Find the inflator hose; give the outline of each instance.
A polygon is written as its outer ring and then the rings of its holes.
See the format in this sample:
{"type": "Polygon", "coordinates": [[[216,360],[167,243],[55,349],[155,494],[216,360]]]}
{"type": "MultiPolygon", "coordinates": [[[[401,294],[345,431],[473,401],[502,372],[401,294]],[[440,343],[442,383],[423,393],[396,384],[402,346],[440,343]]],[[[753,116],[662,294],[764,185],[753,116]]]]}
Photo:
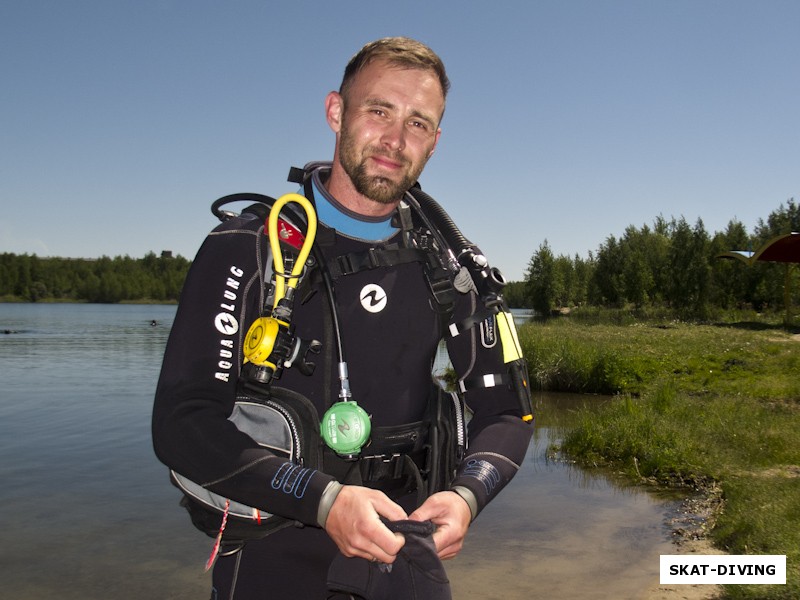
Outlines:
{"type": "Polygon", "coordinates": [[[474,246],[462,233],[448,214],[435,199],[418,187],[413,187],[409,191],[419,204],[424,212],[433,222],[451,247],[460,251],[474,246]]]}
{"type": "Polygon", "coordinates": [[[417,204],[418,211],[426,220],[430,221],[431,231],[436,236],[437,229],[445,243],[456,255],[457,262],[468,269],[477,287],[482,300],[486,303],[496,301],[502,290],[506,285],[506,281],[499,269],[489,266],[488,261],[483,255],[476,252],[478,248],[467,239],[439,203],[417,186],[410,188],[409,193],[417,204]]]}

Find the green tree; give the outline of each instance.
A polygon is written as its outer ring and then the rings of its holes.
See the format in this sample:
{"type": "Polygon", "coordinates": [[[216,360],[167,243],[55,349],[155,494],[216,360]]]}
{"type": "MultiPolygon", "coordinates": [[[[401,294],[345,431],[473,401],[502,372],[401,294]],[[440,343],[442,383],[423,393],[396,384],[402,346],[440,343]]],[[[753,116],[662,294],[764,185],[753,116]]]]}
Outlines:
{"type": "Polygon", "coordinates": [[[654,284],[653,270],[648,259],[647,245],[651,234],[650,229],[646,226],[639,230],[629,225],[620,241],[621,279],[623,294],[626,300],[640,307],[650,300],[654,284]]]}
{"type": "Polygon", "coordinates": [[[503,295],[507,303],[510,308],[533,308],[527,296],[526,285],[526,281],[519,281],[517,282],[508,282],[508,283],[503,291],[503,295]]]}
{"type": "Polygon", "coordinates": [[[732,251],[753,251],[753,242],[742,223],[737,220],[731,220],[727,225],[725,231],[716,233],[710,242],[711,270],[710,300],[713,305],[726,309],[736,307],[741,308],[748,304],[752,303],[753,291],[755,284],[755,271],[742,261],[716,258],[721,254],[732,251]]]}
{"type": "Polygon", "coordinates": [[[685,219],[681,218],[677,223],[671,241],[669,252],[669,302],[686,317],[705,317],[708,312],[708,303],[709,289],[708,284],[710,268],[708,254],[709,240],[702,221],[699,218],[694,228],[690,228],[685,219]]]}
{"type": "Polygon", "coordinates": [[[555,307],[567,307],[573,305],[577,285],[574,267],[571,259],[568,256],[560,255],[554,258],[553,266],[555,287],[555,307]]]}
{"type": "Polygon", "coordinates": [[[557,281],[557,273],[555,267],[555,259],[546,239],[531,258],[526,276],[528,293],[533,309],[543,315],[549,315],[555,306],[557,299],[562,292],[562,282],[557,281]]]}
{"type": "Polygon", "coordinates": [[[614,306],[620,306],[624,303],[622,257],[622,248],[613,235],[608,237],[598,250],[594,268],[591,279],[590,292],[590,302],[597,305],[614,306]]]}
{"type": "Polygon", "coordinates": [[[576,253],[573,258],[573,274],[572,293],[571,295],[573,304],[577,306],[584,305],[588,300],[589,281],[590,282],[594,266],[592,255],[590,251],[588,259],[584,260],[576,253]]]}
{"type": "Polygon", "coordinates": [[[777,236],[793,232],[800,232],[800,208],[792,197],[787,202],[785,207],[782,203],[775,211],[771,212],[766,221],[766,222],[760,218],[755,228],[755,234],[756,242],[759,246],[777,236]]]}

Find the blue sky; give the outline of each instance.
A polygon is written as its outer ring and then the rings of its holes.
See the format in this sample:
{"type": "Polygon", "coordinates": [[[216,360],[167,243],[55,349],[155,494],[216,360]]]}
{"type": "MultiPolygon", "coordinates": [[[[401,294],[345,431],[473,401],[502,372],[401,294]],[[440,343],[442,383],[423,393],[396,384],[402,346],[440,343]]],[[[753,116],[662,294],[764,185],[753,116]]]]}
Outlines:
{"type": "Polygon", "coordinates": [[[191,259],[215,221],[208,207],[218,196],[247,190],[276,196],[295,189],[285,181],[290,166],[332,157],[333,137],[324,120],[323,99],[338,86],[345,63],[364,42],[388,35],[407,35],[425,41],[444,58],[452,84],[440,145],[420,181],[511,281],[521,279],[534,252],[546,239],[555,254],[587,256],[611,235],[620,236],[628,225],[650,225],[656,217],[702,219],[708,232],[722,231],[731,219],[739,219],[749,230],[790,198],[800,199],[800,3],[793,0],[547,1],[539,0],[381,3],[242,0],[2,0],[0,14],[0,252],[77,257],[138,256],[167,249],[191,259]]]}

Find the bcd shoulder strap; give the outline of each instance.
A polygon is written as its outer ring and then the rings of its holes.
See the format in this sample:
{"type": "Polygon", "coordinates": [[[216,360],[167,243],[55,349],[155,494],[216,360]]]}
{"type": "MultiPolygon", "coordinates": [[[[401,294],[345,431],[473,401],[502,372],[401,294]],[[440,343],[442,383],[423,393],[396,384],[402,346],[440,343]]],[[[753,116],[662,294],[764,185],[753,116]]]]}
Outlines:
{"type": "MultiPolygon", "coordinates": [[[[402,201],[392,223],[402,231],[402,245],[377,247],[338,256],[328,260],[327,265],[332,278],[335,279],[370,269],[394,266],[416,262],[423,265],[426,280],[433,299],[432,305],[437,312],[443,315],[446,324],[454,308],[456,293],[451,272],[446,268],[443,256],[447,249],[439,248],[435,240],[437,236],[428,231],[425,225],[429,220],[415,215],[413,210],[402,201]]],[[[325,165],[321,163],[311,163],[303,169],[291,167],[288,180],[302,186],[304,194],[315,205],[312,177],[313,171],[325,165]]],[[[333,243],[333,230],[330,236],[318,235],[319,244],[333,243]]]]}

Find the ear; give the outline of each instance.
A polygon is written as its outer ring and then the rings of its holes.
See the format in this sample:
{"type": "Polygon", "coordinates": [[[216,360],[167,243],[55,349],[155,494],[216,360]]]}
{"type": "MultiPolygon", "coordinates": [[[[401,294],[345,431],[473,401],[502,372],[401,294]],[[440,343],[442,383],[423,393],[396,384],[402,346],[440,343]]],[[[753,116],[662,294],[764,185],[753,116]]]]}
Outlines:
{"type": "Polygon", "coordinates": [[[326,96],[325,103],[326,119],[330,127],[335,133],[339,133],[341,129],[342,119],[344,108],[344,102],[342,97],[338,92],[332,91],[326,96]]]}
{"type": "Polygon", "coordinates": [[[434,141],[433,146],[431,149],[428,154],[428,158],[430,158],[434,153],[437,145],[441,136],[442,131],[439,127],[436,132],[434,141]]]}

